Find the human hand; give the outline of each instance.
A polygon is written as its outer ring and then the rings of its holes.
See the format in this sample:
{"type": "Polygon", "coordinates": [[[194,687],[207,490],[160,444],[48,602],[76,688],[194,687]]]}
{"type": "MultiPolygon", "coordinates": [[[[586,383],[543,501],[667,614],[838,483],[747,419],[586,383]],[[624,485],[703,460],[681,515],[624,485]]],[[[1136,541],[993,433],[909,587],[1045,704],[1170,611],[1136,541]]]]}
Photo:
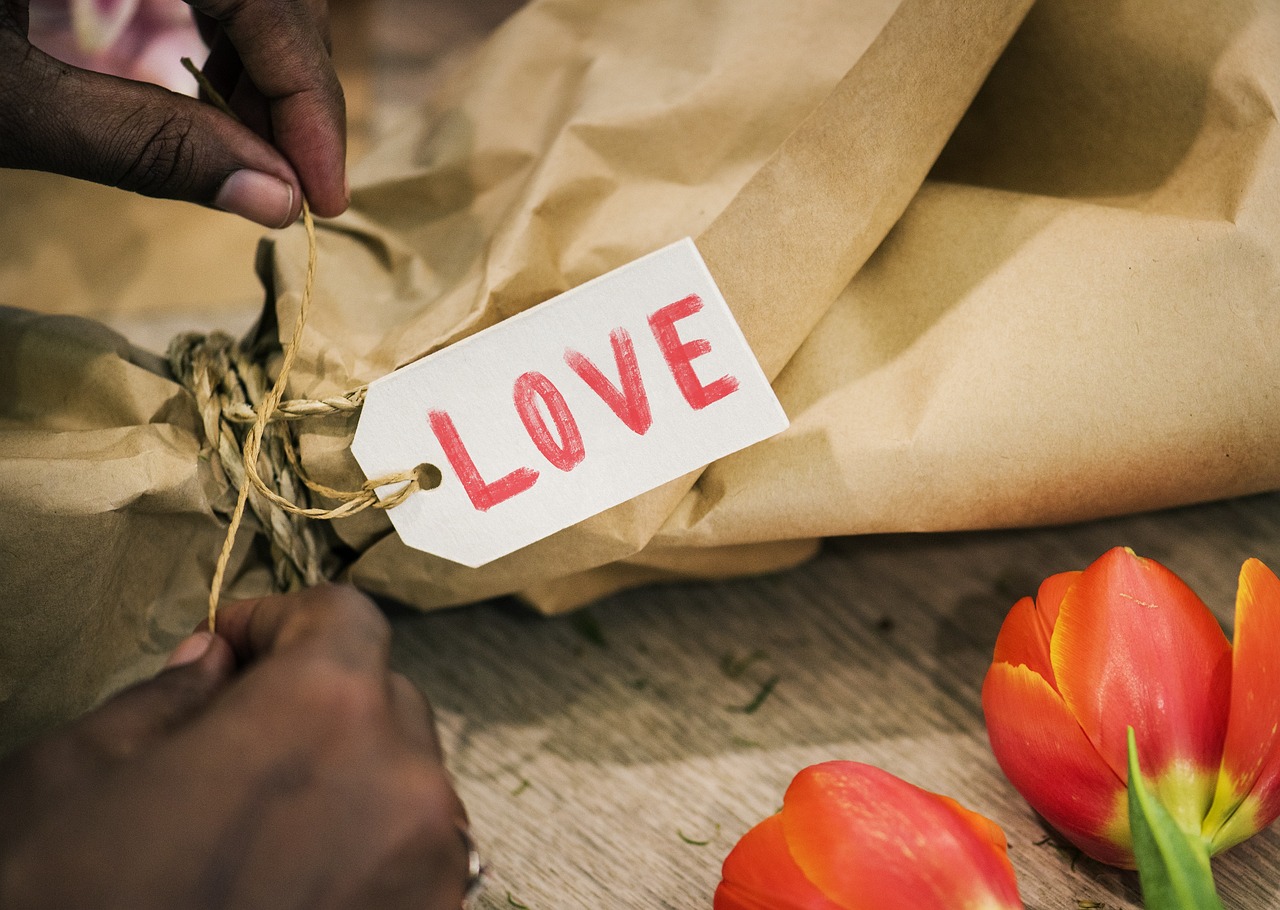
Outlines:
{"type": "Polygon", "coordinates": [[[148,195],[192,201],[234,212],[268,227],[282,227],[299,217],[304,192],[317,216],[339,215],[347,206],[344,98],[328,53],[328,20],[323,0],[189,0],[211,52],[204,71],[242,122],[198,101],[149,84],[77,69],[34,48],[28,39],[29,0],[0,0],[0,167],[46,170],[133,190],[148,195]]]}
{"type": "Polygon", "coordinates": [[[0,906],[8,908],[173,908],[177,907],[294,908],[399,908],[459,910],[467,882],[466,816],[444,770],[429,706],[408,680],[388,670],[389,628],[372,603],[351,588],[329,587],[223,606],[216,636],[199,632],[179,645],[166,671],[125,691],[81,719],[0,762],[0,906]]]}

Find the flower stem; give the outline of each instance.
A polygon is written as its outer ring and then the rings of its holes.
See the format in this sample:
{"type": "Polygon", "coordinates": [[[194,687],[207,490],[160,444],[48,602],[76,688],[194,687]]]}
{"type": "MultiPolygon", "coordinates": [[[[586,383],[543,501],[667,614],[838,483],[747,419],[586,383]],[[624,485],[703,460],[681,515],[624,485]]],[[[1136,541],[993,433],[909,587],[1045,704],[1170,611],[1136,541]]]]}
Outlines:
{"type": "Polygon", "coordinates": [[[1131,726],[1128,730],[1128,792],[1130,827],[1146,910],[1225,910],[1214,885],[1207,846],[1199,837],[1190,836],[1179,827],[1167,810],[1147,787],[1138,760],[1135,734],[1131,726]]]}

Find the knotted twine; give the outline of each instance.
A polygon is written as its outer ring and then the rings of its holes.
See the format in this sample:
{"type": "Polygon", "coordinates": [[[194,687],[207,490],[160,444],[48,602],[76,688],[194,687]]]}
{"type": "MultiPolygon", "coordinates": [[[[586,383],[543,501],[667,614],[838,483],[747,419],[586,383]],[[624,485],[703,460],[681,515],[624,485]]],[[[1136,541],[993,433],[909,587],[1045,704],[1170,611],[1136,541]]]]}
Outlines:
{"type": "Polygon", "coordinates": [[[319,583],[329,575],[325,562],[328,549],[311,521],[349,517],[370,508],[389,510],[416,492],[439,483],[439,473],[426,465],[366,481],[358,490],[338,490],[311,479],[303,469],[290,424],[305,419],[359,414],[367,386],[328,398],[283,400],[287,380],[298,350],[312,296],[316,257],[315,227],[309,208],[304,200],[302,212],[308,240],[308,265],[298,314],[291,340],[283,346],[283,357],[274,383],[266,390],[267,370],[252,353],[223,333],[179,335],[169,346],[168,357],[173,377],[193,394],[209,447],[211,464],[220,483],[237,493],[211,583],[208,612],[209,627],[213,630],[225,574],[247,505],[251,508],[270,543],[276,586],[285,591],[319,583]],[[338,502],[334,507],[311,506],[311,493],[338,502]],[[401,486],[385,498],[378,498],[377,488],[394,484],[401,486]]]}
{"type": "MultiPolygon", "coordinates": [[[[315,222],[304,196],[301,211],[307,238],[308,258],[300,305],[290,341],[283,346],[283,356],[275,381],[263,395],[267,371],[250,352],[223,333],[179,335],[169,346],[168,357],[173,376],[194,395],[217,477],[238,492],[211,582],[208,606],[208,626],[213,632],[224,578],[247,504],[251,506],[271,545],[276,585],[285,591],[319,583],[326,577],[325,548],[310,520],[329,520],[351,516],[370,508],[386,510],[397,506],[418,491],[439,485],[440,471],[429,464],[366,481],[357,491],[338,490],[310,479],[303,468],[289,424],[302,419],[360,413],[367,385],[330,398],[283,400],[287,380],[299,348],[313,294],[317,257],[315,222]],[[340,503],[332,508],[311,507],[308,491],[340,503]],[[377,488],[397,484],[400,488],[380,499],[377,488]]],[[[185,57],[182,64],[192,73],[211,102],[234,119],[236,115],[193,63],[185,57]]]]}

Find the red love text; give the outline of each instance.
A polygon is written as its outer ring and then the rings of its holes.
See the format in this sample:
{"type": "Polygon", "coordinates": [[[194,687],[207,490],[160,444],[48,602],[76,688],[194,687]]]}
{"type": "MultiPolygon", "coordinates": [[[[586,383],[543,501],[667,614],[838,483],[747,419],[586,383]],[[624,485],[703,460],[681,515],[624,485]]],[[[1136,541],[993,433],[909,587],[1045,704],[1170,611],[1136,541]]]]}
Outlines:
{"type": "Polygon", "coordinates": [[[696,295],[690,295],[657,311],[648,317],[650,327],[681,393],[692,408],[700,410],[732,393],[740,386],[737,378],[729,375],[722,376],[706,385],[702,384],[693,369],[691,361],[711,351],[710,341],[702,338],[682,341],[674,324],[701,311],[703,306],[701,298],[696,295]]]}

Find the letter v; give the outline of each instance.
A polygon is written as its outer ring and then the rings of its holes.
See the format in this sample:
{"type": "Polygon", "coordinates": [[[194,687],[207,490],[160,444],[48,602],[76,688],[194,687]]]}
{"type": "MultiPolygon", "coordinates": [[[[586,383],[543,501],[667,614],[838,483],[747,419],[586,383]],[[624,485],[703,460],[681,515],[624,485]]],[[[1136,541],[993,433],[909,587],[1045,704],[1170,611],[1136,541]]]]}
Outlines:
{"type": "Polygon", "coordinates": [[[651,410],[638,365],[631,336],[624,328],[618,327],[611,332],[610,338],[619,375],[621,388],[613,385],[593,362],[580,352],[568,348],[564,356],[565,362],[636,435],[644,435],[652,425],[651,410]]]}

